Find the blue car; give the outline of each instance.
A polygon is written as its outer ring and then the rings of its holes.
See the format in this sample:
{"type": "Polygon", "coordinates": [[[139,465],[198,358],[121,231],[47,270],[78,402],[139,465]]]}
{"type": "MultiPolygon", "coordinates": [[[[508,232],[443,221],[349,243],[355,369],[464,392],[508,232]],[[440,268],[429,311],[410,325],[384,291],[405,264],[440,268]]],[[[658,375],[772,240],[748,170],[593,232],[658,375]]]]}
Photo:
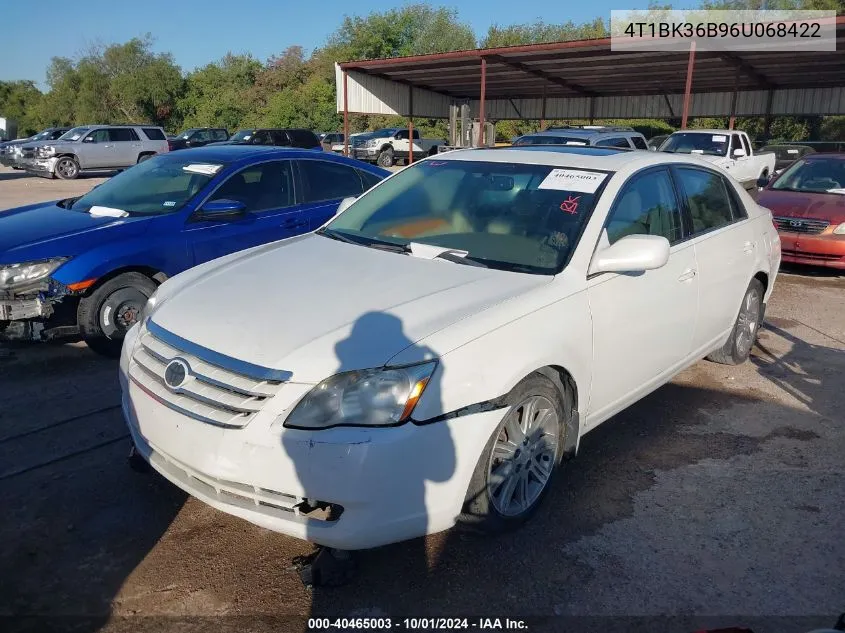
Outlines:
{"type": "Polygon", "coordinates": [[[357,196],[383,179],[390,172],[342,156],[305,150],[238,145],[192,149],[160,155],[129,169],[98,186],[84,196],[0,212],[0,333],[13,321],[43,322],[46,331],[75,325],[91,349],[104,355],[118,355],[124,333],[134,324],[147,299],[162,281],[195,265],[238,251],[315,230],[333,217],[342,198],[357,196]]]}

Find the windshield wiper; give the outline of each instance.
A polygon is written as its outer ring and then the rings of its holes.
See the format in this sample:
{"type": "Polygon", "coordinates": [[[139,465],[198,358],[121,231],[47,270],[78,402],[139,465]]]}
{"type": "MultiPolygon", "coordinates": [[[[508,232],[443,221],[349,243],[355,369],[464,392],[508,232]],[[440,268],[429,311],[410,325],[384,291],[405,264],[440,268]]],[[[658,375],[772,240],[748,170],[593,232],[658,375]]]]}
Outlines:
{"type": "Polygon", "coordinates": [[[62,208],[71,209],[73,204],[83,196],[74,197],[60,200],[55,204],[62,208]]]}
{"type": "Polygon", "coordinates": [[[490,267],[477,259],[466,256],[457,255],[451,252],[446,251],[437,255],[436,258],[459,264],[485,268],[489,268],[490,267]]]}
{"type": "Polygon", "coordinates": [[[316,231],[316,233],[341,242],[385,250],[392,252],[405,253],[409,252],[409,248],[404,245],[369,237],[361,236],[353,236],[349,234],[324,228],[316,231]]]}

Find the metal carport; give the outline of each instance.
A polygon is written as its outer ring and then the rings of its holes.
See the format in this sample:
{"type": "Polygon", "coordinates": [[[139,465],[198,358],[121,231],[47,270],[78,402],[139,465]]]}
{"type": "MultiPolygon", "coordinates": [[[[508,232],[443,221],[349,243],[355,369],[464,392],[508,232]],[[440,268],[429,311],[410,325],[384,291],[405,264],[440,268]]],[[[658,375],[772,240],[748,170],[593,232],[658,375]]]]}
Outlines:
{"type": "Polygon", "coordinates": [[[751,50],[738,52],[696,51],[694,42],[686,52],[660,51],[612,51],[610,38],[471,50],[396,58],[352,61],[336,64],[337,110],[344,113],[344,131],[348,139],[348,113],[408,116],[410,126],[414,117],[448,118],[450,107],[467,102],[474,117],[483,123],[485,119],[533,119],[538,120],[580,118],[681,118],[684,128],[690,116],[731,116],[764,115],[768,121],[772,115],[816,115],[845,114],[845,17],[836,17],[837,50],[829,52],[751,50]]]}

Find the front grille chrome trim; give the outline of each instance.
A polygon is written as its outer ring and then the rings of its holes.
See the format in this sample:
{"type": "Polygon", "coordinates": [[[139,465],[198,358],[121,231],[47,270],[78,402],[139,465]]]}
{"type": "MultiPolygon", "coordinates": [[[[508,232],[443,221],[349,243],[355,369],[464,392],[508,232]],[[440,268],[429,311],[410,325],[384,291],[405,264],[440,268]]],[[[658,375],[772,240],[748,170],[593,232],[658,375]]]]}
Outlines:
{"type": "Polygon", "coordinates": [[[805,218],[778,216],[774,216],[774,220],[778,231],[787,233],[810,234],[820,234],[830,225],[830,221],[812,218],[805,218]],[[793,222],[797,225],[792,225],[793,222]]]}

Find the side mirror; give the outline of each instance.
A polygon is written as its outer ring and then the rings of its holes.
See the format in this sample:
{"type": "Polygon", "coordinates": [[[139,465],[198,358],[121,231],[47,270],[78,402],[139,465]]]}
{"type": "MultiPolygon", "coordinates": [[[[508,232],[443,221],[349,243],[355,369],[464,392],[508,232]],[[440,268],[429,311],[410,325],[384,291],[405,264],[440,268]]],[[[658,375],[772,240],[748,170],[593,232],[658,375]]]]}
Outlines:
{"type": "Polygon", "coordinates": [[[95,143],[97,142],[95,138],[92,136],[88,136],[83,139],[83,143],[95,143]]]}
{"type": "Polygon", "coordinates": [[[756,184],[758,188],[764,188],[774,179],[774,175],[770,177],[771,176],[765,175],[761,175],[757,180],[756,184]]]}
{"type": "Polygon", "coordinates": [[[335,213],[335,217],[341,213],[346,210],[350,205],[356,201],[357,197],[345,197],[340,203],[335,213]]]}
{"type": "Polygon", "coordinates": [[[594,256],[587,274],[606,272],[635,273],[660,268],[668,262],[670,247],[669,241],[665,237],[652,235],[629,235],[599,251],[594,256]]]}
{"type": "Polygon", "coordinates": [[[198,219],[205,220],[227,220],[236,219],[244,216],[246,207],[245,204],[239,201],[228,199],[220,199],[206,202],[199,211],[198,219]]]}
{"type": "Polygon", "coordinates": [[[742,148],[738,148],[733,151],[733,155],[735,158],[739,158],[747,156],[746,155],[746,151],[742,148]]]}

